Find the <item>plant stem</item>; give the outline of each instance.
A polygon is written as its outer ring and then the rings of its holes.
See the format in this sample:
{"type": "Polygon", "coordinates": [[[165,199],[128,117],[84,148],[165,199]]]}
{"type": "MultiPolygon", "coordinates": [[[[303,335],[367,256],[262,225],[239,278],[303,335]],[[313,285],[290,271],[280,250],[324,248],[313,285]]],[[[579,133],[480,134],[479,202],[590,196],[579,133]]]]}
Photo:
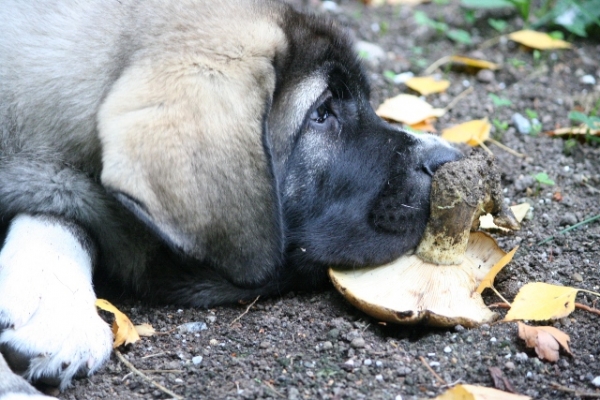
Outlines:
{"type": "Polygon", "coordinates": [[[537,244],[538,246],[546,243],[554,239],[558,235],[566,233],[583,225],[597,220],[600,219],[600,214],[598,214],[574,225],[560,231],[555,235],[549,237],[538,243],[537,244]]]}

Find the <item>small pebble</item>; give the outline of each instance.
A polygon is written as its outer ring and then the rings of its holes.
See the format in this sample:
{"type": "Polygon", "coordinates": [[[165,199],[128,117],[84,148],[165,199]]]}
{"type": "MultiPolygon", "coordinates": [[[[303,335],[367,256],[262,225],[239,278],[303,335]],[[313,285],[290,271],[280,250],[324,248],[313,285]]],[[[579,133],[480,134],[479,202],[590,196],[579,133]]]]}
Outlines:
{"type": "Polygon", "coordinates": [[[327,336],[332,339],[337,339],[339,337],[340,333],[339,329],[333,328],[335,329],[331,329],[328,333],[327,336]]]}
{"type": "Polygon", "coordinates": [[[447,346],[443,349],[444,353],[451,353],[452,351],[451,347],[449,346],[447,346]]]}
{"type": "Polygon", "coordinates": [[[359,337],[352,339],[351,343],[350,343],[353,348],[364,348],[366,344],[364,339],[360,337],[359,337]]]}
{"type": "Polygon", "coordinates": [[[355,45],[355,49],[357,53],[361,55],[362,58],[373,66],[377,66],[383,61],[387,58],[386,52],[383,49],[383,48],[376,44],[364,41],[358,41],[355,45]]]}
{"type": "Polygon", "coordinates": [[[333,344],[329,341],[326,341],[322,343],[321,349],[324,350],[329,350],[333,348],[333,344]]]}
{"type": "Polygon", "coordinates": [[[365,366],[369,366],[372,365],[372,360],[370,359],[365,359],[363,362],[363,363],[365,366]]]}
{"type": "Polygon", "coordinates": [[[203,357],[201,356],[196,356],[192,358],[192,362],[194,365],[198,365],[202,363],[203,357]]]}
{"type": "Polygon", "coordinates": [[[266,349],[270,347],[270,343],[266,341],[264,341],[260,343],[259,347],[263,349],[266,349]]]}
{"type": "Polygon", "coordinates": [[[515,369],[515,364],[511,361],[509,361],[505,363],[505,367],[511,370],[515,369]]]}
{"type": "Polygon", "coordinates": [[[560,219],[559,224],[561,226],[565,226],[569,225],[571,226],[577,224],[578,220],[576,215],[575,214],[570,212],[565,212],[560,219]]]}
{"type": "Polygon", "coordinates": [[[512,123],[519,133],[525,135],[530,133],[531,131],[531,122],[526,118],[522,115],[518,113],[514,113],[511,118],[512,123]]]}
{"type": "Polygon", "coordinates": [[[594,386],[599,387],[600,387],[600,376],[598,376],[594,378],[591,382],[594,386]]]}
{"type": "Polygon", "coordinates": [[[580,82],[583,84],[591,85],[595,85],[596,84],[596,80],[594,76],[592,75],[585,75],[580,78],[580,82]]]}
{"type": "Polygon", "coordinates": [[[572,274],[571,279],[576,282],[583,282],[583,277],[579,272],[578,274],[577,272],[572,274]]]}
{"type": "Polygon", "coordinates": [[[494,81],[495,77],[494,72],[488,69],[482,69],[477,73],[476,77],[479,82],[485,83],[489,83],[494,81]]]}
{"type": "Polygon", "coordinates": [[[185,333],[195,333],[208,329],[207,324],[204,322],[191,322],[180,325],[178,328],[180,332],[185,333]]]}
{"type": "Polygon", "coordinates": [[[530,357],[525,353],[519,353],[515,354],[515,360],[520,361],[528,361],[526,360],[530,357]]]}
{"type": "Polygon", "coordinates": [[[212,346],[217,346],[219,342],[218,341],[217,339],[210,339],[209,344],[212,346]]]}
{"type": "Polygon", "coordinates": [[[432,367],[438,367],[440,366],[440,362],[434,361],[432,361],[428,364],[432,367]]]}
{"type": "Polygon", "coordinates": [[[333,12],[337,12],[338,10],[338,4],[333,1],[325,0],[327,1],[323,1],[322,6],[323,9],[327,11],[333,12]]]}
{"type": "Polygon", "coordinates": [[[376,361],[375,363],[376,367],[383,367],[383,362],[381,361],[376,361]]]}
{"type": "Polygon", "coordinates": [[[535,180],[532,176],[528,175],[526,176],[522,176],[517,179],[514,184],[514,186],[515,190],[519,192],[523,192],[534,185],[535,184],[535,180]]]}
{"type": "Polygon", "coordinates": [[[375,379],[380,382],[381,382],[385,379],[383,379],[383,375],[379,374],[377,375],[376,375],[375,379]]]}
{"type": "Polygon", "coordinates": [[[460,325],[456,325],[454,328],[455,331],[458,332],[462,332],[466,330],[464,326],[460,325]]]}
{"type": "Polygon", "coordinates": [[[207,322],[212,324],[216,322],[217,318],[216,316],[212,315],[205,317],[206,322],[207,322]]]}

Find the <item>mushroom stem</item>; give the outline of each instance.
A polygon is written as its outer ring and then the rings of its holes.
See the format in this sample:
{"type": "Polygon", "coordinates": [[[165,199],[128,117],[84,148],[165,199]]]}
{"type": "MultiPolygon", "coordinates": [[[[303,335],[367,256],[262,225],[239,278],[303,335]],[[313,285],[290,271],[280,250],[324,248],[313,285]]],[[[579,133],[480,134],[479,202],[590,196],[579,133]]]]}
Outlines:
{"type": "Polygon", "coordinates": [[[494,221],[498,226],[507,227],[511,229],[519,229],[519,224],[509,208],[505,206],[503,202],[500,181],[500,174],[494,162],[494,157],[482,151],[474,150],[470,156],[461,160],[445,164],[437,170],[433,178],[431,194],[430,218],[422,239],[417,248],[416,253],[422,260],[435,264],[446,265],[458,265],[463,261],[469,238],[470,231],[479,228],[479,216],[490,212],[494,217],[494,221]]]}

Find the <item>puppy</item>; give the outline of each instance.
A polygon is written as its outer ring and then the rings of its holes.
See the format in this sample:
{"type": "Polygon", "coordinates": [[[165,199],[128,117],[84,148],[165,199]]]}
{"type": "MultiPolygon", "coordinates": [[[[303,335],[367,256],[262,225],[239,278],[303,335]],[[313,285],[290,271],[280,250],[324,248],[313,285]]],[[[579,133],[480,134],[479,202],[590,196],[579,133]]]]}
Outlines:
{"type": "Polygon", "coordinates": [[[313,289],[327,283],[326,270],[330,265],[349,268],[386,263],[418,244],[428,218],[431,177],[440,164],[460,158],[459,152],[431,135],[417,136],[390,126],[376,117],[369,103],[369,84],[347,36],[329,20],[299,13],[286,4],[271,0],[184,0],[169,2],[154,0],[5,0],[0,13],[0,214],[4,241],[0,253],[0,350],[13,370],[29,380],[66,387],[73,376],[91,373],[104,363],[111,350],[111,332],[95,311],[92,275],[102,275],[133,293],[160,301],[204,307],[297,289],[313,289]]]}

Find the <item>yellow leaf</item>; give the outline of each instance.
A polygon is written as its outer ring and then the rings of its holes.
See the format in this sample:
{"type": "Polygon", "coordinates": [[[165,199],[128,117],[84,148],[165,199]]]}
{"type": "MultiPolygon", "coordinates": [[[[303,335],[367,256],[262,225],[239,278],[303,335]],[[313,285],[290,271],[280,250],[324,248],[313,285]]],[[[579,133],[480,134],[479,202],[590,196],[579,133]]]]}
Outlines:
{"type": "Polygon", "coordinates": [[[512,250],[501,258],[484,277],[476,290],[476,292],[481,294],[486,288],[492,288],[494,280],[497,274],[511,261],[519,247],[517,246],[512,250]]]}
{"type": "Polygon", "coordinates": [[[495,70],[499,68],[499,65],[489,61],[478,59],[474,59],[466,57],[460,56],[451,56],[450,61],[456,64],[462,64],[470,67],[482,69],[486,69],[495,70]]]}
{"type": "MultiPolygon", "coordinates": [[[[509,229],[502,227],[498,227],[493,221],[493,217],[491,214],[487,214],[480,217],[480,223],[479,230],[491,230],[493,229],[507,232],[511,231],[509,229]]],[[[529,211],[531,207],[529,203],[522,203],[517,205],[511,206],[510,208],[518,222],[522,222],[522,221],[529,211]]]]}
{"type": "Polygon", "coordinates": [[[135,325],[134,327],[139,336],[150,337],[154,335],[156,333],[154,328],[150,324],[144,323],[139,325],[135,325]]]}
{"type": "Polygon", "coordinates": [[[578,290],[574,288],[554,285],[538,282],[530,283],[522,287],[513,302],[511,308],[508,312],[505,318],[506,321],[519,320],[534,320],[538,321],[543,320],[558,319],[569,315],[575,308],[575,300],[578,290]]]}
{"type": "Polygon", "coordinates": [[[527,347],[534,348],[539,358],[554,362],[559,359],[559,345],[562,346],[565,351],[571,354],[569,346],[570,337],[565,333],[556,328],[548,326],[530,326],[520,322],[517,322],[518,326],[518,334],[521,339],[525,340],[527,347]]]}
{"type": "Polygon", "coordinates": [[[584,135],[600,136],[600,129],[591,129],[586,126],[582,126],[578,127],[571,127],[556,129],[553,131],[545,132],[550,136],[586,136],[584,135]]]}
{"type": "Polygon", "coordinates": [[[376,112],[380,117],[395,121],[404,123],[408,125],[413,125],[430,118],[435,117],[439,117],[445,114],[445,110],[434,108],[428,103],[416,96],[405,94],[401,94],[392,98],[386,100],[379,107],[376,112]]]}
{"type": "Polygon", "coordinates": [[[514,394],[491,388],[465,384],[455,386],[433,400],[530,400],[530,397],[517,394],[514,394]]]}
{"type": "Polygon", "coordinates": [[[97,299],[95,303],[96,307],[113,314],[115,318],[112,327],[114,337],[113,348],[116,348],[124,344],[134,343],[141,339],[135,328],[127,316],[124,314],[108,301],[103,299],[97,299]]]}
{"type": "Polygon", "coordinates": [[[434,127],[432,123],[434,122],[435,118],[428,118],[416,124],[410,125],[410,129],[411,128],[418,131],[427,132],[435,132],[437,131],[435,127],[434,127]]]}
{"type": "Polygon", "coordinates": [[[451,142],[458,143],[465,143],[471,146],[476,146],[489,139],[489,136],[491,125],[486,118],[479,120],[472,120],[450,128],[443,130],[441,137],[451,142]]]}
{"type": "Polygon", "coordinates": [[[408,87],[418,92],[423,95],[442,92],[446,90],[450,86],[450,82],[447,80],[438,80],[430,76],[425,77],[416,77],[412,78],[405,82],[408,87]]]}
{"type": "Polygon", "coordinates": [[[512,40],[528,47],[540,50],[559,49],[572,48],[571,44],[565,41],[553,38],[549,35],[545,33],[528,30],[520,30],[522,31],[513,32],[507,36],[512,40]]]}

